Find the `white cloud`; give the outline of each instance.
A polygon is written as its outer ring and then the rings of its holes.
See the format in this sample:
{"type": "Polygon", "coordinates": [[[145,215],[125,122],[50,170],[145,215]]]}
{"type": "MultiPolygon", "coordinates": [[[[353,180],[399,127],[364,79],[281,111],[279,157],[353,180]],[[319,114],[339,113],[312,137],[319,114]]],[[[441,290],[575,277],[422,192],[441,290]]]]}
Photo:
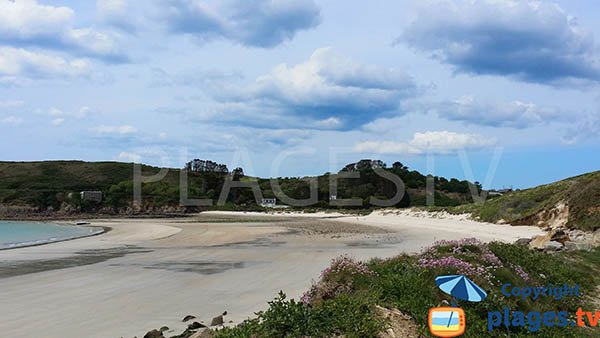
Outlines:
{"type": "Polygon", "coordinates": [[[57,7],[38,4],[36,0],[19,0],[15,1],[0,1],[0,36],[7,37],[18,40],[45,37],[49,38],[61,32],[63,28],[69,24],[74,14],[73,10],[67,7],[57,7]]]}
{"type": "Polygon", "coordinates": [[[126,58],[121,50],[116,35],[96,31],[90,28],[77,28],[72,26],[74,11],[68,7],[59,7],[39,4],[36,0],[24,0],[10,1],[2,0],[0,4],[0,41],[10,44],[29,45],[38,47],[54,49],[63,52],[70,52],[111,61],[122,61],[126,58]]]}
{"type": "Polygon", "coordinates": [[[59,56],[50,55],[26,50],[8,47],[0,47],[0,81],[8,83],[20,83],[32,80],[48,79],[57,77],[62,78],[66,77],[70,78],[79,77],[90,75],[91,71],[88,62],[82,59],[78,59],[68,60],[59,56]]]}
{"type": "Polygon", "coordinates": [[[136,153],[125,152],[121,152],[118,156],[117,159],[120,161],[128,162],[132,162],[139,163],[141,160],[141,155],[140,155],[136,153]]]}
{"type": "Polygon", "coordinates": [[[113,135],[124,135],[133,134],[137,132],[137,128],[134,127],[129,125],[113,126],[102,125],[91,129],[94,131],[100,134],[113,135]]]}
{"type": "Polygon", "coordinates": [[[519,0],[458,0],[454,1],[442,0],[421,0],[417,6],[417,17],[411,22],[398,40],[424,52],[430,53],[432,57],[453,66],[456,71],[473,74],[488,74],[509,76],[523,81],[555,85],[568,85],[579,82],[600,81],[600,55],[592,33],[586,30],[578,24],[577,19],[567,13],[555,3],[543,1],[519,0]]]}
{"type": "Polygon", "coordinates": [[[527,102],[517,101],[497,103],[485,103],[472,96],[464,96],[456,100],[442,103],[436,106],[436,110],[441,117],[452,120],[461,121],[472,124],[499,127],[525,128],[537,124],[550,122],[569,118],[569,114],[563,111],[556,109],[541,107],[533,103],[527,102]]]}
{"type": "Polygon", "coordinates": [[[24,123],[24,119],[19,117],[12,116],[8,116],[0,120],[1,123],[3,124],[7,124],[13,126],[18,126],[24,123]]]}
{"type": "Polygon", "coordinates": [[[372,120],[380,114],[397,109],[402,99],[416,95],[417,87],[413,79],[403,72],[394,69],[362,64],[344,56],[330,48],[321,48],[314,51],[307,61],[291,66],[280,64],[265,75],[258,77],[254,83],[244,88],[224,88],[215,94],[216,99],[226,102],[241,102],[251,109],[262,111],[272,109],[279,115],[297,117],[313,125],[338,129],[345,128],[349,129],[372,120]]]}
{"type": "Polygon", "coordinates": [[[21,107],[25,105],[25,103],[24,101],[16,100],[8,100],[4,101],[0,101],[0,109],[10,109],[17,108],[21,107]]]}
{"type": "Polygon", "coordinates": [[[587,114],[576,120],[575,120],[571,126],[567,127],[565,132],[561,139],[563,143],[571,145],[579,143],[583,141],[595,139],[600,139],[600,113],[595,113],[593,114],[587,114]]]}
{"type": "Polygon", "coordinates": [[[495,144],[496,140],[486,138],[476,134],[466,134],[447,131],[428,131],[421,133],[415,133],[412,140],[406,142],[384,141],[370,141],[360,142],[355,145],[355,151],[367,153],[390,154],[412,154],[416,155],[428,153],[441,154],[446,154],[463,149],[474,149],[486,147],[495,144]]]}
{"type": "Polygon", "coordinates": [[[339,118],[335,117],[330,117],[325,119],[317,121],[315,125],[322,128],[330,129],[334,129],[342,125],[342,121],[339,118]]]}
{"type": "Polygon", "coordinates": [[[128,31],[135,30],[135,27],[138,23],[138,17],[135,15],[140,13],[140,8],[133,8],[128,0],[97,0],[96,3],[97,14],[100,21],[128,31]]]}
{"type": "Polygon", "coordinates": [[[224,38],[248,46],[268,48],[273,47],[293,38],[297,32],[315,27],[320,23],[320,8],[311,0],[258,0],[248,1],[218,0],[214,1],[198,0],[167,0],[161,4],[162,19],[171,32],[189,34],[202,41],[217,38],[224,38]]]}
{"type": "Polygon", "coordinates": [[[54,107],[49,109],[48,114],[51,116],[61,116],[65,114],[62,111],[54,107]]]}
{"type": "Polygon", "coordinates": [[[51,123],[53,126],[57,126],[62,125],[65,121],[65,119],[63,118],[56,118],[52,120],[51,123]]]}
{"type": "Polygon", "coordinates": [[[81,28],[79,29],[70,29],[65,34],[65,38],[67,43],[79,48],[83,51],[85,55],[92,56],[98,56],[109,59],[121,61],[126,59],[121,50],[121,48],[113,36],[106,33],[100,32],[87,28],[81,28]]]}
{"type": "Polygon", "coordinates": [[[63,116],[74,117],[80,119],[86,117],[91,111],[90,107],[84,106],[83,106],[78,109],[77,110],[65,112],[57,108],[53,107],[50,108],[47,113],[51,116],[56,117],[65,117],[63,116]]]}

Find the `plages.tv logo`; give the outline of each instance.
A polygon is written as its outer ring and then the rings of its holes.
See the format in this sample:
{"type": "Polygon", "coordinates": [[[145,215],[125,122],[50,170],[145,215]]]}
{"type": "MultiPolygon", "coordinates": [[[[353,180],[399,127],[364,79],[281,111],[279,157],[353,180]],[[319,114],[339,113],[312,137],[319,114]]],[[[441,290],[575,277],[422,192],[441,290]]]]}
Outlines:
{"type": "Polygon", "coordinates": [[[430,332],[437,337],[457,337],[463,334],[466,328],[466,318],[464,310],[458,307],[457,300],[461,300],[471,302],[479,302],[485,299],[487,294],[483,289],[465,276],[461,275],[450,275],[446,276],[438,276],[435,281],[437,286],[444,292],[448,294],[452,297],[452,307],[437,307],[429,310],[428,321],[430,332]]]}

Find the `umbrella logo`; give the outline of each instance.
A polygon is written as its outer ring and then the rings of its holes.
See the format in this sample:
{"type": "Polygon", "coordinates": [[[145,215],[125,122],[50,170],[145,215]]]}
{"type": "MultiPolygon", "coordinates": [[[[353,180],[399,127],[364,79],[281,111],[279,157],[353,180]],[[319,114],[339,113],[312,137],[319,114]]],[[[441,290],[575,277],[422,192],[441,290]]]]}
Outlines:
{"type": "Polygon", "coordinates": [[[430,309],[428,319],[430,332],[437,337],[456,337],[461,335],[465,332],[466,326],[466,318],[464,310],[458,307],[457,300],[473,302],[481,302],[486,298],[487,294],[484,290],[464,275],[449,275],[447,276],[438,276],[435,281],[437,286],[444,292],[448,294],[452,297],[452,307],[439,307],[430,309]]]}

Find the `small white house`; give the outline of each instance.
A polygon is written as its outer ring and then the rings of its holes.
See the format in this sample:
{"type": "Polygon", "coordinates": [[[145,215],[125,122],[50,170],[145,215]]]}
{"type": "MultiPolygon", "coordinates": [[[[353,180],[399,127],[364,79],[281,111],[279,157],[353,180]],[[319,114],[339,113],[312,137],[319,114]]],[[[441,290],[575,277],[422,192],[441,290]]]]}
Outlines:
{"type": "Polygon", "coordinates": [[[263,198],[260,205],[263,207],[268,208],[272,208],[276,206],[276,198],[263,198]]]}
{"type": "Polygon", "coordinates": [[[333,194],[331,194],[329,198],[330,201],[334,201],[337,200],[337,195],[333,194]]]}
{"type": "Polygon", "coordinates": [[[82,191],[81,190],[80,195],[82,201],[99,202],[97,203],[102,202],[102,199],[103,195],[101,191],[82,191]]]}

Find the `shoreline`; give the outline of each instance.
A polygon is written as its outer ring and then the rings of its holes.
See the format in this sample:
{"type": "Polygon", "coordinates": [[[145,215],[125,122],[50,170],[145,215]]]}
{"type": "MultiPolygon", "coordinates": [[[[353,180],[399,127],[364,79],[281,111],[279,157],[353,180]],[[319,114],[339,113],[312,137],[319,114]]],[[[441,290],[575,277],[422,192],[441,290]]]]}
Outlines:
{"type": "MultiPolygon", "coordinates": [[[[85,234],[62,239],[53,240],[49,240],[41,242],[33,242],[19,243],[14,246],[6,247],[0,247],[0,251],[5,251],[25,248],[41,246],[70,241],[86,238],[98,236],[105,234],[111,231],[112,229],[111,227],[103,226],[89,225],[81,226],[79,227],[90,228],[95,228],[100,230],[89,234],[85,234]]],[[[78,225],[66,224],[58,224],[64,226],[76,226],[78,225]]],[[[17,222],[22,221],[20,220],[11,220],[17,222]]],[[[28,220],[21,220],[27,222],[28,220]]],[[[0,220],[1,221],[5,220],[0,220]]]]}

